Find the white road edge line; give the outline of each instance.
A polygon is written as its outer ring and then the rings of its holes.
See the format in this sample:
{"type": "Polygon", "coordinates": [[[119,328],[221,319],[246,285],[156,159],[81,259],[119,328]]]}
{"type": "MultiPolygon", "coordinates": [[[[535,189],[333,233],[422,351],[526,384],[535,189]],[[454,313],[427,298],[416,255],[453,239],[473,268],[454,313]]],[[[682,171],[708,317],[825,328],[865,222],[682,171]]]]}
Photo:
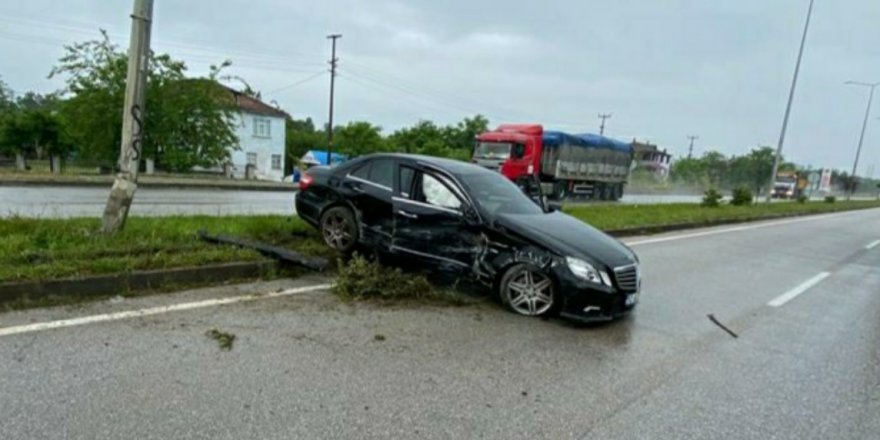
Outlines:
{"type": "Polygon", "coordinates": [[[877,240],[869,244],[865,247],[866,250],[870,250],[880,245],[880,240],[877,240]]]}
{"type": "Polygon", "coordinates": [[[722,234],[756,229],[790,224],[802,222],[823,220],[829,218],[847,215],[851,215],[855,213],[864,212],[862,209],[858,211],[851,211],[840,213],[807,216],[796,219],[766,222],[735,227],[685,234],[640,240],[628,242],[624,239],[624,243],[630,246],[635,246],[673,241],[692,238],[722,234]]]}
{"type": "Polygon", "coordinates": [[[281,291],[262,294],[255,294],[177,304],[97,315],[8,327],[0,328],[0,337],[18,334],[104,322],[162,314],[172,312],[224,305],[299,294],[328,289],[332,287],[332,283],[293,288],[281,291]]]}
{"type": "Polygon", "coordinates": [[[829,277],[832,274],[829,272],[822,272],[791,290],[768,302],[767,305],[773,307],[780,307],[797,297],[811,288],[817,285],[825,279],[829,277]]]}

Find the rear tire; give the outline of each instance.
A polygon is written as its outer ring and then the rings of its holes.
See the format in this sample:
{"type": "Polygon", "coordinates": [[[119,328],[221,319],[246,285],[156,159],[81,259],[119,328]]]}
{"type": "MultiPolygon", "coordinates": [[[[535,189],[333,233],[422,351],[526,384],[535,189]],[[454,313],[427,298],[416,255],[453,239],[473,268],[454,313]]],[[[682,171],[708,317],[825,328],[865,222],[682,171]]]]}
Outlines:
{"type": "Polygon", "coordinates": [[[505,272],[499,284],[499,297],[506,308],[520,315],[534,317],[541,317],[553,314],[557,309],[557,296],[554,283],[548,274],[532,264],[525,263],[514,265],[505,272]]]}
{"type": "Polygon", "coordinates": [[[355,249],[359,240],[359,226],[351,210],[346,207],[338,206],[329,209],[321,216],[320,229],[325,242],[328,246],[341,253],[346,255],[352,253],[355,249]]]}

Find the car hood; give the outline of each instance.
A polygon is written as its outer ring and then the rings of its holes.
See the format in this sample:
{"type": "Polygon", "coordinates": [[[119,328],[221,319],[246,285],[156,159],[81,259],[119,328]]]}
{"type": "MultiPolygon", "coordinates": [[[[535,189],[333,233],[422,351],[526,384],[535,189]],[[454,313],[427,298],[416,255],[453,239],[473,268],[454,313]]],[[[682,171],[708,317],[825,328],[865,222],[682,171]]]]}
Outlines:
{"type": "Polygon", "coordinates": [[[591,226],[575,218],[561,212],[555,212],[550,214],[528,215],[506,214],[499,216],[497,224],[509,230],[522,236],[537,245],[564,256],[570,256],[582,259],[612,268],[637,263],[637,258],[633,252],[618,240],[591,226]]]}

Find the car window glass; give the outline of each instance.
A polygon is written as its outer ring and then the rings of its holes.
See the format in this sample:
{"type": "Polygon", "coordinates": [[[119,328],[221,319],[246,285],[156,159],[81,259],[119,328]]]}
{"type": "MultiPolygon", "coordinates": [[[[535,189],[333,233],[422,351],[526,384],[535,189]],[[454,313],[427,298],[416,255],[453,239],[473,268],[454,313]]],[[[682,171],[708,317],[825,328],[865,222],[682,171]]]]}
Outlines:
{"type": "Polygon", "coordinates": [[[446,208],[457,209],[461,208],[461,202],[449,188],[432,175],[428,174],[424,174],[422,178],[422,194],[426,203],[446,208]]]}
{"type": "Polygon", "coordinates": [[[381,159],[373,162],[369,173],[368,180],[379,185],[381,185],[390,189],[393,185],[393,177],[394,161],[390,159],[381,159]]]}
{"type": "Polygon", "coordinates": [[[409,167],[405,166],[401,166],[399,169],[399,189],[402,196],[406,197],[410,197],[410,192],[412,188],[412,184],[415,173],[415,170],[409,167]]]}
{"type": "Polygon", "coordinates": [[[362,179],[368,179],[371,166],[370,167],[370,162],[358,168],[349,174],[352,176],[362,179]]]}

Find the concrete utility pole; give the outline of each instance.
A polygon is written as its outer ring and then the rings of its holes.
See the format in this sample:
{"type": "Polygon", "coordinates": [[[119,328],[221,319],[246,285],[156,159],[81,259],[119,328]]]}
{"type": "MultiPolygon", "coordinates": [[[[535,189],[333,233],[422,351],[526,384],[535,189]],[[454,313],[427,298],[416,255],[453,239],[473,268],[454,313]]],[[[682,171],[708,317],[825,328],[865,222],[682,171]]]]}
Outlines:
{"type": "Polygon", "coordinates": [[[144,116],[147,75],[150,49],[150,29],[152,20],[153,0],[135,0],[133,9],[126,88],[123,113],[121,150],[117,174],[104,211],[102,231],[106,233],[115,233],[123,228],[137,187],[137,178],[144,137],[144,116]]]}
{"type": "Polygon", "coordinates": [[[863,124],[855,158],[852,173],[850,177],[851,181],[850,189],[847,193],[847,200],[850,200],[855,190],[856,174],[861,151],[863,144],[870,115],[874,93],[877,86],[880,86],[880,82],[876,83],[869,83],[854,81],[847,81],[845,84],[866,87],[870,88],[869,98],[866,110],[863,124]]]}
{"type": "Polygon", "coordinates": [[[606,120],[611,118],[614,115],[610,114],[599,114],[598,116],[601,121],[602,121],[600,127],[600,135],[604,135],[606,120]]]}
{"type": "Polygon", "coordinates": [[[772,196],[772,189],[774,186],[780,163],[788,124],[796,88],[802,59],[814,4],[814,0],[810,0],[802,38],[797,59],[789,96],[780,135],[771,175],[769,178],[769,184],[766,196],[766,202],[771,202],[772,196]]]}
{"type": "Polygon", "coordinates": [[[342,34],[332,34],[327,36],[327,38],[332,40],[332,54],[329,63],[331,65],[329,109],[328,136],[328,154],[327,158],[328,166],[332,164],[333,136],[334,95],[335,81],[338,59],[336,56],[336,45],[337,39],[341,38],[342,34]]]}
{"type": "Polygon", "coordinates": [[[691,135],[687,137],[690,141],[688,156],[688,159],[691,159],[693,155],[694,144],[695,140],[699,140],[699,136],[693,135],[691,135]]]}

